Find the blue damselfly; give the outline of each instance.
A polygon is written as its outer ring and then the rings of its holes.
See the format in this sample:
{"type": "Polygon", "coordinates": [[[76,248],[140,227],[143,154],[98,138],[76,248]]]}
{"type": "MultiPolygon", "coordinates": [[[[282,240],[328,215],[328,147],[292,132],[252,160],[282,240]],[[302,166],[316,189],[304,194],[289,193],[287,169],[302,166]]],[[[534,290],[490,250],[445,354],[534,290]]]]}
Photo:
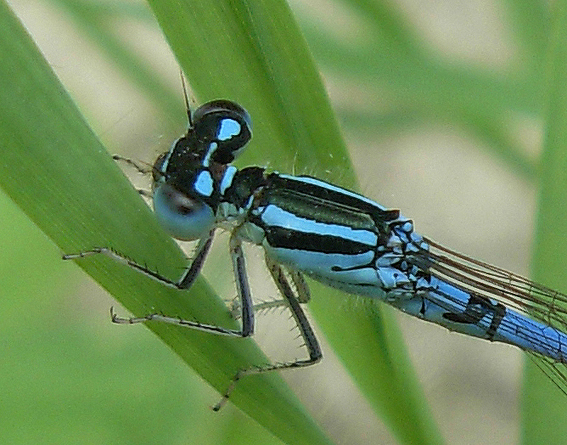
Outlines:
{"type": "Polygon", "coordinates": [[[205,260],[217,228],[221,227],[230,230],[230,252],[240,304],[241,329],[235,330],[160,314],[150,314],[135,318],[120,318],[113,313],[112,320],[117,323],[160,321],[212,333],[238,337],[249,337],[254,331],[254,311],[241,244],[247,242],[264,247],[266,265],[283,299],[279,303],[290,308],[310,357],[300,360],[238,370],[222,399],[213,409],[218,410],[227,400],[236,382],[244,375],[274,370],[310,366],[323,357],[317,339],[300,305],[309,301],[309,290],[304,275],[346,292],[382,300],[410,315],[444,326],[450,330],[485,339],[515,345],[530,354],[541,369],[567,394],[567,347],[566,320],[567,296],[512,273],[450,250],[415,232],[413,222],[394,209],[388,209],[358,194],[312,177],[284,175],[255,166],[239,170],[231,164],[252,137],[249,114],[241,106],[226,100],[215,100],[200,107],[192,114],[188,109],[189,125],[187,133],[174,142],[170,150],[160,155],[150,170],[129,161],[142,172],[152,173],[152,198],[156,217],[170,235],[179,240],[198,240],[195,258],[178,280],[171,280],[107,247],[99,247],[75,254],[65,255],[64,259],[76,259],[97,254],[104,254],[168,286],[182,290],[191,287],[205,260]]]}

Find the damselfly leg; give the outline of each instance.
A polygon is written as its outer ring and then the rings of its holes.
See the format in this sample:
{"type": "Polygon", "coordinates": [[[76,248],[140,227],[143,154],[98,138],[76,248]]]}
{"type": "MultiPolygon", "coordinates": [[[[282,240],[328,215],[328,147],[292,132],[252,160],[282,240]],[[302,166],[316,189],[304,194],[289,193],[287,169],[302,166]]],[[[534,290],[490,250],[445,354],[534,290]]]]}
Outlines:
{"type": "Polygon", "coordinates": [[[293,288],[287,279],[282,267],[266,256],[265,261],[273,280],[284,299],[273,302],[277,305],[286,305],[290,310],[303,340],[303,345],[307,350],[309,354],[309,358],[277,363],[260,367],[257,366],[241,370],[234,376],[233,381],[219,402],[212,409],[218,411],[228,401],[230,394],[234,388],[237,381],[244,376],[278,370],[305,367],[318,363],[322,358],[322,352],[315,334],[303,310],[300,305],[302,299],[309,299],[309,294],[308,287],[300,273],[290,273],[297,293],[294,293],[293,288]]]}
{"type": "MultiPolygon", "coordinates": [[[[309,301],[309,289],[301,274],[294,271],[289,272],[294,287],[289,282],[282,267],[265,256],[266,264],[276,286],[284,298],[271,302],[273,306],[287,306],[290,310],[303,340],[303,345],[309,353],[309,358],[251,367],[239,370],[234,376],[230,384],[219,402],[212,407],[216,412],[225,405],[237,382],[244,376],[278,370],[308,366],[317,363],[323,356],[314,332],[300,304],[309,301]]],[[[231,236],[229,243],[233,268],[240,305],[241,330],[236,330],[157,313],[149,314],[139,317],[126,318],[118,316],[111,307],[111,320],[117,324],[135,324],[156,321],[216,334],[237,337],[248,337],[254,333],[254,310],[259,307],[253,305],[241,240],[238,236],[238,229],[231,236]]],[[[196,256],[176,282],[132,260],[109,248],[97,248],[75,254],[67,254],[62,257],[66,260],[76,260],[100,254],[129,267],[167,286],[180,290],[188,290],[198,275],[209,251],[214,235],[214,230],[210,230],[209,236],[198,241],[196,256]]]]}

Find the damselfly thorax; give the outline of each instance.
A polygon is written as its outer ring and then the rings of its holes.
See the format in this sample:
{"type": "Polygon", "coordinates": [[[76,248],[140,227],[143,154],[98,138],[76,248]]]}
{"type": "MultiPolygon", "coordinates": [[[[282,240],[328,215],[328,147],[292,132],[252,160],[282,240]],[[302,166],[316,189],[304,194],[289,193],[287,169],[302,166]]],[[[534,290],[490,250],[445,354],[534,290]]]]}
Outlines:
{"type": "Polygon", "coordinates": [[[532,282],[525,278],[452,251],[416,233],[412,221],[402,216],[398,210],[388,209],[358,194],[312,177],[283,175],[255,166],[239,169],[231,164],[251,138],[251,121],[247,112],[237,104],[226,100],[217,100],[205,104],[189,115],[189,130],[158,158],[152,169],[152,197],[155,214],[162,227],[173,237],[180,240],[198,240],[196,254],[179,279],[173,281],[107,247],[64,256],[68,260],[101,253],[129,266],[167,286],[182,290],[190,287],[199,273],[209,250],[216,230],[221,227],[231,231],[229,246],[240,305],[241,328],[236,330],[160,314],[142,314],[140,318],[123,319],[113,314],[113,322],[120,323],[159,321],[217,334],[239,337],[249,337],[254,331],[254,310],[241,243],[251,243],[263,247],[268,270],[282,297],[280,304],[289,307],[309,353],[306,359],[235,371],[235,377],[215,409],[219,409],[227,400],[237,381],[244,375],[311,365],[322,359],[321,349],[301,305],[309,300],[309,290],[304,275],[345,292],[382,300],[406,313],[467,335],[514,345],[531,354],[540,368],[566,393],[567,387],[566,295],[532,282]]]}

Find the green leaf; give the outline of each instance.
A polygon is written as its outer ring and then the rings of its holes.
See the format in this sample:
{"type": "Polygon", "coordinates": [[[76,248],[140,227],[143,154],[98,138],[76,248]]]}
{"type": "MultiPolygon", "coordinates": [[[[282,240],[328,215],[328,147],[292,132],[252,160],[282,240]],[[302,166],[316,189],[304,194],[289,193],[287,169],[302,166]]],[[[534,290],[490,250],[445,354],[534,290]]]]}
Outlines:
{"type": "MultiPolygon", "coordinates": [[[[148,261],[150,267],[159,265],[160,272],[173,277],[178,275],[185,258],[175,243],[158,226],[150,211],[98,141],[23,29],[4,2],[0,3],[0,45],[3,49],[0,70],[0,100],[3,105],[0,132],[3,141],[0,184],[5,191],[48,236],[65,252],[76,252],[92,246],[110,246],[135,258],[148,261]]],[[[128,269],[103,258],[95,258],[78,263],[126,307],[136,314],[151,313],[158,307],[162,312],[222,325],[234,325],[222,301],[216,297],[202,280],[180,298],[179,292],[170,291],[128,269]]],[[[290,443],[329,443],[277,374],[273,373],[242,381],[233,398],[234,403],[283,440],[290,443]]],[[[265,358],[251,340],[237,341],[156,323],[148,326],[213,386],[222,393],[236,370],[254,363],[263,363],[265,358]]]]}
{"type": "MultiPolygon", "coordinates": [[[[567,1],[554,2],[554,15],[552,40],[546,67],[547,80],[546,129],[541,180],[535,249],[533,261],[533,275],[536,280],[547,284],[553,288],[563,290],[567,289],[567,274],[565,274],[565,261],[561,261],[567,251],[567,207],[565,201],[567,185],[567,1]]],[[[527,444],[557,444],[566,442],[567,432],[567,425],[564,420],[567,409],[567,399],[533,363],[528,363],[524,383],[522,422],[523,441],[527,444]]]]}
{"type": "MultiPolygon", "coordinates": [[[[94,246],[110,246],[175,278],[184,259],[177,247],[157,226],[151,214],[100,145],[16,21],[3,4],[1,39],[6,62],[0,69],[0,97],[6,106],[0,130],[4,139],[1,185],[39,227],[65,252],[75,252],[94,246]]],[[[243,162],[273,158],[274,165],[299,165],[324,177],[331,172],[345,184],[354,185],[352,171],[324,90],[309,53],[285,2],[212,3],[208,2],[154,2],[154,10],[200,101],[216,97],[226,97],[239,101],[248,108],[257,124],[254,140],[243,162]],[[223,32],[218,32],[218,23],[223,23],[223,32]]],[[[363,308],[346,315],[340,313],[337,293],[328,300],[315,296],[312,306],[319,323],[326,326],[328,338],[339,338],[335,345],[376,410],[383,413],[402,441],[437,442],[438,436],[422,405],[423,396],[415,387],[415,378],[407,364],[403,344],[389,316],[363,308]],[[351,344],[366,345],[364,354],[352,356],[351,344]],[[392,375],[400,376],[392,386],[392,375]]],[[[154,310],[226,326],[232,323],[223,304],[201,280],[184,297],[104,258],[92,258],[78,263],[132,312],[143,315],[154,310]]],[[[290,443],[325,443],[325,439],[275,373],[242,380],[230,400],[283,440],[290,443]]],[[[236,341],[153,323],[149,327],[221,393],[237,369],[266,361],[251,341],[236,341]]],[[[115,48],[110,53],[127,61],[125,70],[138,67],[115,48]]],[[[103,46],[114,48],[114,43],[104,39],[103,46]]]]}
{"type": "MultiPolygon", "coordinates": [[[[292,162],[323,178],[330,174],[348,187],[354,184],[353,170],[324,89],[310,53],[286,3],[281,1],[214,2],[204,1],[179,2],[151,1],[151,6],[195,93],[203,101],[219,97],[227,97],[244,105],[258,124],[254,129],[254,137],[250,147],[243,157],[243,163],[272,161],[271,165],[284,166],[292,162]],[[218,23],[222,23],[223,32],[218,32],[218,23]]],[[[440,439],[433,422],[429,417],[406,354],[404,345],[391,313],[382,311],[371,301],[372,310],[363,304],[345,313],[343,309],[344,294],[314,286],[317,290],[309,307],[336,352],[376,411],[381,415],[401,441],[409,443],[438,443],[440,439]]]]}

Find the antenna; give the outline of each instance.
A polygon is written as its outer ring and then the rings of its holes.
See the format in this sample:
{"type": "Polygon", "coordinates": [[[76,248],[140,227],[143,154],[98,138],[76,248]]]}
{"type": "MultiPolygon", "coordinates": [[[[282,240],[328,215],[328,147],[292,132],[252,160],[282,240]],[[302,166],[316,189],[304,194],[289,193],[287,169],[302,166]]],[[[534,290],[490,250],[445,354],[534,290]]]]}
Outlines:
{"type": "Polygon", "coordinates": [[[188,116],[189,128],[193,128],[193,125],[191,113],[191,109],[190,109],[188,96],[186,83],[182,70],[180,70],[180,74],[182,85],[184,95],[184,99],[185,103],[187,116],[188,116]]]}

